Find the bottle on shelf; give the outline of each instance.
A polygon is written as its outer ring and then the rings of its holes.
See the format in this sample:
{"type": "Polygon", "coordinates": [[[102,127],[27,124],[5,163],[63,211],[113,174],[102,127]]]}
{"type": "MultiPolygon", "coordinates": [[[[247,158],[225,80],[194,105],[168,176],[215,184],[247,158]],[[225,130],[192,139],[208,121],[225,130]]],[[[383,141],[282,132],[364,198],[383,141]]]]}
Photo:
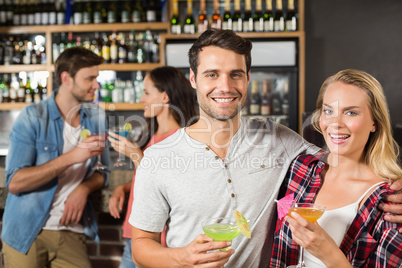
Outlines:
{"type": "Polygon", "coordinates": [[[256,7],[255,12],[253,17],[254,27],[254,31],[257,32],[263,32],[264,30],[264,18],[262,12],[262,0],[256,0],[256,7]]]}
{"type": "Polygon", "coordinates": [[[48,0],[47,7],[48,5],[47,11],[48,9],[48,23],[49,25],[53,25],[57,24],[57,16],[55,4],[55,0],[48,0]]]}
{"type": "Polygon", "coordinates": [[[20,5],[20,1],[18,0],[14,0],[13,11],[13,18],[12,22],[13,26],[17,26],[21,25],[20,22],[21,13],[22,11],[20,5]]]}
{"type": "Polygon", "coordinates": [[[146,20],[145,15],[145,13],[141,5],[141,0],[136,0],[135,3],[135,5],[132,12],[132,22],[136,23],[143,22],[146,20]]]}
{"type": "Polygon", "coordinates": [[[83,7],[82,19],[82,23],[85,24],[91,24],[93,21],[93,11],[92,2],[91,2],[88,0],[87,1],[83,3],[84,9],[83,7]]]}
{"type": "Polygon", "coordinates": [[[31,64],[31,53],[33,49],[31,41],[25,40],[24,45],[23,57],[22,62],[26,65],[31,64]]]}
{"type": "Polygon", "coordinates": [[[183,28],[183,33],[186,34],[195,34],[195,21],[193,15],[193,11],[192,0],[187,0],[187,14],[183,28]]]}
{"type": "Polygon", "coordinates": [[[118,78],[115,82],[115,86],[112,92],[112,102],[117,103],[122,103],[124,99],[123,92],[123,88],[124,90],[125,83],[119,79],[118,78]]]}
{"type": "Polygon", "coordinates": [[[261,99],[261,115],[265,116],[273,114],[272,113],[272,80],[270,79],[265,79],[267,80],[263,80],[263,89],[261,99]]]}
{"type": "Polygon", "coordinates": [[[124,33],[120,32],[119,35],[119,40],[120,42],[118,44],[118,63],[122,64],[123,63],[127,63],[127,47],[125,39],[126,38],[124,33]]]}
{"type": "Polygon", "coordinates": [[[288,5],[286,17],[286,31],[290,32],[291,31],[297,31],[297,19],[296,15],[295,10],[294,0],[288,0],[288,5]]]}
{"type": "Polygon", "coordinates": [[[103,39],[102,46],[102,56],[104,60],[104,63],[110,63],[110,41],[106,33],[103,33],[102,38],[103,39]]]}
{"type": "Polygon", "coordinates": [[[143,34],[144,46],[145,58],[145,62],[148,63],[153,62],[153,52],[152,47],[154,43],[152,34],[150,30],[145,30],[147,31],[143,34]]]}
{"type": "Polygon", "coordinates": [[[157,9],[156,5],[155,0],[149,0],[148,3],[148,7],[146,11],[146,21],[149,22],[156,22],[157,20],[157,9]]]}
{"type": "Polygon", "coordinates": [[[34,24],[37,25],[41,25],[42,21],[41,16],[42,18],[42,10],[43,6],[40,0],[34,0],[34,13],[35,11],[34,20],[34,24]]]}
{"type": "Polygon", "coordinates": [[[5,9],[6,7],[6,25],[8,26],[12,26],[13,24],[13,19],[14,11],[12,3],[12,0],[5,0],[6,4],[5,9]]]}
{"type": "Polygon", "coordinates": [[[124,98],[124,102],[127,103],[134,103],[135,101],[135,89],[132,82],[133,81],[127,80],[125,85],[124,94],[123,92],[124,98]]]}
{"type": "Polygon", "coordinates": [[[48,2],[50,0],[42,0],[42,6],[43,4],[41,15],[41,24],[44,25],[49,25],[49,18],[50,12],[48,2]]]}
{"type": "Polygon", "coordinates": [[[102,1],[100,0],[96,0],[95,4],[94,2],[93,15],[93,23],[95,24],[99,24],[103,22],[102,15],[102,1]]]}
{"type": "Polygon", "coordinates": [[[253,80],[252,83],[251,87],[250,106],[250,110],[249,108],[250,115],[258,115],[260,114],[261,102],[261,98],[259,90],[259,84],[257,80],[253,80]]]}
{"type": "Polygon", "coordinates": [[[245,0],[245,11],[243,21],[243,32],[253,32],[254,30],[254,24],[251,7],[251,0],[245,0]]]}
{"type": "Polygon", "coordinates": [[[21,7],[20,20],[20,24],[23,25],[28,25],[28,15],[30,11],[30,9],[28,9],[28,0],[21,0],[21,7]]]}
{"type": "Polygon", "coordinates": [[[232,30],[233,28],[233,19],[231,13],[231,1],[229,0],[225,0],[224,14],[223,15],[222,29],[227,30],[232,30]]]}
{"type": "Polygon", "coordinates": [[[31,83],[29,75],[27,78],[27,81],[25,85],[25,103],[32,103],[33,101],[33,94],[34,92],[31,86],[31,83]]]}
{"type": "Polygon", "coordinates": [[[57,8],[56,14],[57,20],[57,24],[60,25],[66,24],[65,23],[65,10],[64,1],[59,1],[58,4],[59,4],[57,8]]]}
{"type": "Polygon", "coordinates": [[[131,20],[131,16],[132,12],[131,9],[130,2],[129,0],[125,0],[124,3],[123,7],[122,7],[120,15],[122,24],[123,23],[129,23],[131,20]]]}
{"type": "Polygon", "coordinates": [[[266,10],[264,14],[264,31],[266,32],[270,32],[274,31],[274,18],[272,10],[272,0],[266,0],[266,10]]]}
{"type": "Polygon", "coordinates": [[[3,80],[0,85],[0,86],[2,89],[2,102],[5,103],[9,103],[10,101],[10,91],[9,93],[10,86],[10,82],[8,74],[6,74],[8,73],[4,74],[3,80]]]}
{"type": "Polygon", "coordinates": [[[25,102],[25,89],[24,84],[22,78],[19,83],[19,86],[17,90],[17,97],[16,102],[21,103],[25,102]]]}
{"type": "Polygon", "coordinates": [[[173,0],[172,2],[173,12],[171,20],[170,19],[171,25],[171,33],[174,34],[181,34],[181,24],[180,19],[178,15],[178,0],[173,0]]]}
{"type": "Polygon", "coordinates": [[[17,91],[19,90],[20,86],[20,84],[17,77],[15,73],[14,72],[11,76],[11,82],[9,90],[10,98],[10,102],[13,103],[17,102],[17,91]]]}
{"type": "Polygon", "coordinates": [[[272,95],[272,114],[277,115],[281,115],[282,113],[282,99],[279,90],[275,90],[272,95]]]}
{"type": "Polygon", "coordinates": [[[0,38],[0,65],[4,65],[4,49],[3,42],[0,38]]]}
{"type": "Polygon", "coordinates": [[[221,15],[219,9],[219,0],[214,0],[214,8],[212,16],[212,19],[211,28],[215,28],[220,29],[222,28],[222,20],[221,15]]]}
{"type": "Polygon", "coordinates": [[[74,0],[74,7],[73,20],[75,25],[79,25],[83,23],[83,14],[84,12],[82,0],[74,0]]]}
{"type": "Polygon", "coordinates": [[[28,12],[27,13],[27,25],[31,26],[35,24],[35,5],[33,0],[27,0],[27,8],[28,12]]]}
{"type": "Polygon", "coordinates": [[[109,6],[107,13],[107,23],[116,23],[116,19],[117,11],[116,2],[117,1],[114,0],[110,1],[109,6]]]}
{"type": "Polygon", "coordinates": [[[201,34],[202,33],[208,29],[208,23],[207,14],[205,8],[205,0],[200,0],[200,8],[198,17],[197,28],[197,32],[201,34]]]}
{"type": "Polygon", "coordinates": [[[101,85],[100,92],[101,97],[101,101],[107,103],[107,102],[111,102],[111,100],[112,100],[110,95],[108,94],[110,93],[109,88],[107,81],[105,81],[105,83],[101,85]]]}
{"type": "Polygon", "coordinates": [[[145,61],[145,57],[146,57],[145,53],[146,53],[144,49],[144,34],[140,33],[138,35],[137,33],[136,44],[136,49],[135,47],[136,53],[136,62],[139,63],[144,63],[145,61]]]}
{"type": "Polygon", "coordinates": [[[143,77],[142,72],[138,70],[136,74],[136,80],[134,81],[135,93],[135,102],[138,103],[139,103],[141,98],[143,94],[143,77]]]}
{"type": "MultiPolygon", "coordinates": [[[[0,11],[0,26],[6,26],[7,24],[7,6],[5,2],[5,0],[0,0],[0,6],[4,8],[1,8],[0,11]]],[[[1,90],[0,88],[0,92],[1,94],[1,90]]]]}
{"type": "Polygon", "coordinates": [[[243,17],[241,11],[241,9],[240,0],[234,0],[234,13],[232,21],[233,25],[233,29],[232,30],[236,32],[242,32],[243,30],[243,17]]]}
{"type": "Polygon", "coordinates": [[[12,40],[8,39],[7,39],[4,46],[4,64],[5,66],[10,65],[12,64],[13,52],[12,40]]]}
{"type": "Polygon", "coordinates": [[[128,63],[135,63],[136,61],[136,44],[135,37],[135,33],[132,29],[129,34],[129,38],[127,50],[127,59],[128,63]]]}
{"type": "Polygon", "coordinates": [[[285,19],[283,13],[282,0],[276,0],[276,9],[274,17],[274,31],[277,32],[281,32],[285,31],[285,19]]]}
{"type": "Polygon", "coordinates": [[[110,63],[115,64],[113,63],[118,63],[118,47],[116,39],[116,31],[113,31],[111,38],[110,49],[110,63]]]}

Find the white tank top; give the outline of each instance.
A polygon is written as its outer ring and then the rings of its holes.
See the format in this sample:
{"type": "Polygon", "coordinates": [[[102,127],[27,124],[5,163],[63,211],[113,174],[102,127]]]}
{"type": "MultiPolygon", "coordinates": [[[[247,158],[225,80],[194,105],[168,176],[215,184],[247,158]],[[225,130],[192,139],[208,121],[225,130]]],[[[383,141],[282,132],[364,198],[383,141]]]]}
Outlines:
{"type": "MultiPolygon", "coordinates": [[[[322,228],[327,232],[339,247],[343,240],[358,211],[360,203],[365,196],[374,188],[387,183],[385,182],[380,182],[371,186],[356,202],[337,209],[326,211],[324,213],[317,221],[322,228]]],[[[311,254],[306,250],[304,250],[304,260],[306,267],[313,268],[317,268],[326,267],[323,262],[311,254]]]]}

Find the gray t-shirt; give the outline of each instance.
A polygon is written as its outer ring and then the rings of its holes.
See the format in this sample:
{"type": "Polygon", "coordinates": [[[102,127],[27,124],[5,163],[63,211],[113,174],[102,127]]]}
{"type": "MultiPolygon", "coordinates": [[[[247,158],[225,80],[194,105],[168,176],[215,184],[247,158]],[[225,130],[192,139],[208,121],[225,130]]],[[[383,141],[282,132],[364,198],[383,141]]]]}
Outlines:
{"type": "Polygon", "coordinates": [[[287,128],[269,121],[241,119],[241,126],[232,139],[224,162],[205,144],[190,138],[183,128],[168,138],[146,150],[136,174],[132,211],[129,220],[130,224],[141,230],[152,232],[162,232],[166,224],[167,228],[166,239],[168,247],[183,247],[202,233],[201,221],[206,218],[219,217],[234,217],[234,211],[238,210],[250,221],[251,239],[240,235],[232,241],[232,247],[236,250],[225,267],[268,267],[273,240],[273,236],[276,220],[276,199],[281,185],[291,161],[300,153],[315,153],[320,149],[303,140],[298,134],[287,128]]]}

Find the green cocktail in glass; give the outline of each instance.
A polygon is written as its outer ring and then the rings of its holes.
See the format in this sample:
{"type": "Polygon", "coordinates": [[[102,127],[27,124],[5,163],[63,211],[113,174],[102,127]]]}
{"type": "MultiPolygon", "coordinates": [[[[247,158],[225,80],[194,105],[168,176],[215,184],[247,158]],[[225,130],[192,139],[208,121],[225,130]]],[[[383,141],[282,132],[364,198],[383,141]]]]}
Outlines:
{"type": "MultiPolygon", "coordinates": [[[[231,241],[238,236],[241,232],[234,218],[213,218],[202,221],[202,227],[206,235],[213,239],[215,241],[231,241]]],[[[230,249],[230,247],[225,248],[219,250],[221,251],[226,251],[230,249]]]]}

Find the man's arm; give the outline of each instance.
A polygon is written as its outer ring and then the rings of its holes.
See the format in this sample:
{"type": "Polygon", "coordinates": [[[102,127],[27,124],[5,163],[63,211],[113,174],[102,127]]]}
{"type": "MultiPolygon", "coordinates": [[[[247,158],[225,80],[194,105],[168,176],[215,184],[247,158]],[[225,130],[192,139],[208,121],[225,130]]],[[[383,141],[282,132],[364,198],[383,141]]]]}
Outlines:
{"type": "Polygon", "coordinates": [[[34,166],[23,168],[17,171],[11,179],[7,189],[11,192],[9,193],[16,194],[34,190],[44,185],[56,177],[73,164],[87,161],[89,158],[102,153],[105,149],[99,146],[102,141],[101,137],[97,136],[91,136],[83,141],[82,143],[71,151],[56,158],[46,163],[39,166],[34,166]]]}
{"type": "Polygon", "coordinates": [[[234,253],[233,249],[226,251],[219,251],[208,253],[206,252],[227,247],[232,244],[229,242],[213,242],[213,240],[204,234],[200,235],[186,246],[178,248],[166,248],[160,244],[160,239],[161,233],[148,232],[132,227],[132,256],[134,261],[137,266],[146,268],[151,267],[191,267],[195,266],[200,267],[223,267],[224,264],[228,262],[230,256],[234,253]]]}
{"type": "Polygon", "coordinates": [[[96,172],[91,175],[88,179],[84,181],[75,188],[70,194],[67,198],[65,202],[65,206],[62,217],[61,216],[60,223],[62,225],[67,225],[71,223],[78,224],[81,219],[87,200],[88,196],[93,192],[102,188],[104,184],[105,179],[102,174],[96,172]]]}
{"type": "MultiPolygon", "coordinates": [[[[397,193],[390,195],[388,195],[385,199],[385,201],[391,202],[394,204],[389,204],[381,203],[379,206],[380,209],[386,212],[396,214],[398,215],[385,215],[384,218],[387,221],[397,223],[401,223],[402,225],[402,179],[393,182],[391,186],[390,187],[391,190],[397,191],[397,193]]],[[[400,228],[398,232],[402,233],[402,228],[400,228]]]]}

